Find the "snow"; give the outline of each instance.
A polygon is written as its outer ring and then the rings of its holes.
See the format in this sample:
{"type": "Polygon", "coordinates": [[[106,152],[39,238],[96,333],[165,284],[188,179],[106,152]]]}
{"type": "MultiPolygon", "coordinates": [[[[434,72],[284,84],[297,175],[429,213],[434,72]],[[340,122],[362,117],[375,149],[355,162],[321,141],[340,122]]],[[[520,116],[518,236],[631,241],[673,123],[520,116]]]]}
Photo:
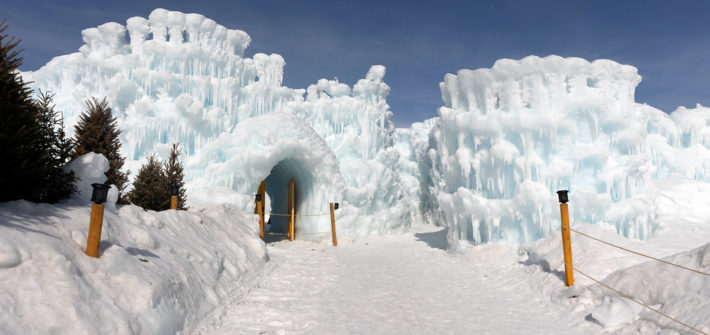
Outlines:
{"type": "Polygon", "coordinates": [[[373,236],[364,241],[348,242],[335,248],[301,241],[271,243],[266,247],[271,258],[262,276],[252,283],[248,294],[234,298],[206,319],[195,334],[253,334],[262,332],[268,334],[330,334],[334,333],[379,334],[460,334],[465,333],[488,334],[518,334],[522,328],[526,333],[545,334],[588,334],[598,330],[598,326],[580,319],[572,318],[565,308],[546,300],[520,280],[528,266],[516,263],[518,258],[512,248],[490,251],[500,263],[474,261],[473,256],[451,255],[446,252],[446,232],[441,227],[414,226],[411,232],[386,236],[373,236]]]}
{"type": "Polygon", "coordinates": [[[267,258],[263,242],[259,238],[252,220],[231,205],[221,205],[197,212],[173,211],[145,211],[135,206],[123,206],[116,210],[105,209],[99,259],[85,256],[91,206],[80,201],[59,205],[37,204],[24,201],[0,203],[0,283],[0,310],[0,334],[73,334],[96,333],[121,334],[141,333],[148,334],[170,334],[190,329],[194,323],[240,289],[235,283],[257,276],[267,258]]]}
{"type": "MultiPolygon", "coordinates": [[[[109,168],[109,162],[103,155],[91,152],[78,157],[67,164],[62,168],[67,172],[72,171],[77,179],[76,185],[77,189],[77,194],[73,194],[72,197],[82,199],[86,201],[90,201],[92,196],[93,190],[92,184],[97,183],[104,183],[107,179],[105,175],[109,168]]],[[[115,197],[117,190],[111,193],[111,198],[115,197]]],[[[110,201],[106,202],[110,204],[115,204],[116,200],[110,201]]]]}
{"type": "MultiPolygon", "coordinates": [[[[588,275],[623,293],[668,315],[706,332],[710,331],[710,316],[707,302],[710,297],[710,277],[649,259],[609,246],[572,232],[572,244],[573,266],[588,275]]],[[[659,210],[655,220],[659,227],[654,235],[646,240],[628,239],[616,233],[616,226],[576,222],[571,228],[619,246],[695,270],[710,274],[710,243],[710,228],[706,223],[710,219],[706,196],[709,184],[677,178],[654,181],[654,198],[659,210]]],[[[688,329],[616,294],[576,272],[574,289],[570,290],[561,285],[564,275],[563,256],[561,250],[561,235],[557,232],[547,237],[521,247],[521,253],[528,254],[525,263],[531,266],[531,275],[528,279],[546,297],[572,309],[582,318],[586,318],[615,333],[636,334],[654,333],[662,330],[684,334],[691,333],[688,329]]]]}

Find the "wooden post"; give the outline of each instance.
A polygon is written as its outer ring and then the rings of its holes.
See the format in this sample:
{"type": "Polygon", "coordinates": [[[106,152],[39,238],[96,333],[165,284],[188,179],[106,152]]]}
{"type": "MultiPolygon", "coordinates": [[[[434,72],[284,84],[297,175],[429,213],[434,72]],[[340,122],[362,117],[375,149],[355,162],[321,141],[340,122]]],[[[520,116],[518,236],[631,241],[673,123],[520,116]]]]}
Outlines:
{"type": "Polygon", "coordinates": [[[257,211],[259,216],[259,223],[260,233],[259,235],[262,240],[266,239],[265,238],[264,218],[263,207],[262,209],[262,204],[263,198],[261,201],[257,201],[256,206],[257,211]]]}
{"type": "Polygon", "coordinates": [[[289,182],[288,187],[288,208],[289,214],[288,233],[288,237],[291,242],[295,239],[295,179],[296,178],[292,177],[289,182]]]}
{"type": "MultiPolygon", "coordinates": [[[[263,180],[260,184],[257,193],[260,194],[262,201],[262,207],[264,207],[265,201],[265,180],[263,180]]],[[[256,207],[255,206],[254,212],[254,214],[258,214],[258,211],[256,207]]],[[[262,208],[262,211],[264,211],[264,208],[262,208]]],[[[255,201],[255,205],[256,205],[256,199],[255,201]]]]}
{"type": "Polygon", "coordinates": [[[566,282],[566,286],[572,286],[574,281],[573,274],[572,258],[571,245],[570,232],[569,221],[568,208],[567,203],[561,203],[560,205],[562,228],[561,228],[563,247],[565,268],[566,282]]]}
{"type": "Polygon", "coordinates": [[[174,196],[171,196],[171,209],[176,210],[177,210],[178,198],[176,195],[172,195],[174,196]]]}
{"type": "Polygon", "coordinates": [[[331,224],[332,234],[333,246],[337,246],[336,230],[334,212],[334,206],[332,202],[331,201],[330,206],[331,224]]]}
{"type": "Polygon", "coordinates": [[[90,224],[87,242],[86,253],[88,256],[98,258],[99,256],[99,250],[102,227],[102,223],[104,208],[104,204],[98,204],[94,203],[92,206],[90,218],[90,224]]]}

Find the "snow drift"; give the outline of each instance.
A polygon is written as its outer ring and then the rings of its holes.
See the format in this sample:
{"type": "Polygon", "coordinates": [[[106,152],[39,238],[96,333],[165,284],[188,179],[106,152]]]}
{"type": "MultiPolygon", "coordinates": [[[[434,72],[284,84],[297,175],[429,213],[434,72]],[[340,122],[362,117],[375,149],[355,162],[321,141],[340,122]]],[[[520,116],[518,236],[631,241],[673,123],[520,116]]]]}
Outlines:
{"type": "MultiPolygon", "coordinates": [[[[38,204],[22,201],[0,203],[0,283],[0,307],[5,313],[0,314],[0,334],[42,334],[53,333],[172,334],[187,330],[225,299],[240,294],[234,283],[252,278],[258,274],[266,260],[265,244],[259,239],[253,221],[232,205],[219,205],[200,211],[146,211],[136,206],[122,206],[117,210],[109,200],[104,210],[100,258],[92,258],[85,255],[91,207],[88,200],[81,196],[60,205],[38,204]]],[[[70,167],[82,180],[90,180],[97,169],[102,174],[109,168],[104,156],[91,153],[76,159],[70,167]]],[[[101,183],[107,179],[103,176],[92,180],[101,183]]]]}

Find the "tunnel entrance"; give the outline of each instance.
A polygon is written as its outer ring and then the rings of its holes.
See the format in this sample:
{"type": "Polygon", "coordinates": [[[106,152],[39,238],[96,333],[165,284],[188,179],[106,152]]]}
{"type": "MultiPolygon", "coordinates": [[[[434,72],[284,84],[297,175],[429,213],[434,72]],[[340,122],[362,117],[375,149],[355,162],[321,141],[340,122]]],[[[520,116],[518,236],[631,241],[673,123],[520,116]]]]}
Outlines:
{"type": "MultiPolygon", "coordinates": [[[[276,241],[284,239],[294,240],[298,232],[298,214],[308,189],[307,183],[312,179],[308,173],[302,169],[298,161],[294,159],[286,159],[274,166],[267,177],[261,183],[257,192],[262,200],[261,204],[264,215],[264,240],[269,241],[276,241]]],[[[255,213],[259,212],[255,206],[255,213]]],[[[258,206],[258,200],[255,205],[258,206]]]]}

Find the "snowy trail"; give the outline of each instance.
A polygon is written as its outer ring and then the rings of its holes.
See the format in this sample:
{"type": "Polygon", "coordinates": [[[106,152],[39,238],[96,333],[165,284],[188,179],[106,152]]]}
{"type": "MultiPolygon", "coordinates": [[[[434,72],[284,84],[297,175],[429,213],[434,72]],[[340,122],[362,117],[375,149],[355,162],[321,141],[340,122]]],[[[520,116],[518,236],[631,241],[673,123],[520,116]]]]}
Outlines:
{"type": "Polygon", "coordinates": [[[353,242],[345,242],[335,248],[321,244],[300,241],[271,243],[268,248],[271,259],[262,276],[245,295],[228,303],[197,327],[197,334],[456,334],[465,333],[488,334],[568,334],[598,332],[602,329],[571,315],[562,306],[546,301],[526,283],[526,267],[513,260],[508,264],[478,264],[465,256],[448,254],[442,249],[446,244],[445,231],[438,227],[421,226],[407,234],[375,237],[353,242]]]}

